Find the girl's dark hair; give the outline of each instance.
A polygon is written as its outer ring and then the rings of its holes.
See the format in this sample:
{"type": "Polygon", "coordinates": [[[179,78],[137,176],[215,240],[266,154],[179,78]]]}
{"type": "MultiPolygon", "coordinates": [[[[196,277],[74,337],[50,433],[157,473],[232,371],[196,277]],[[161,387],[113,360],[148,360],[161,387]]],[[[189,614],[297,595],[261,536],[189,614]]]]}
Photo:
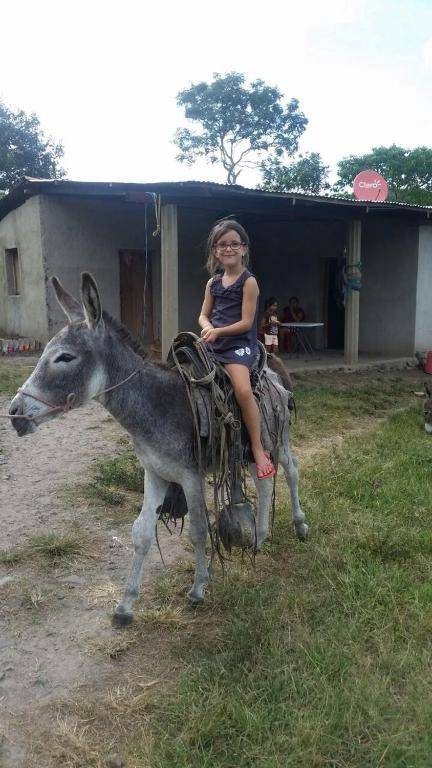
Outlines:
{"type": "Polygon", "coordinates": [[[299,303],[299,298],[296,296],[291,296],[289,299],[289,303],[294,300],[298,303],[299,303]]]}
{"type": "Polygon", "coordinates": [[[275,297],[270,297],[265,300],[264,309],[266,310],[272,305],[276,303],[277,305],[277,298],[275,297]]]}
{"type": "Polygon", "coordinates": [[[233,219],[223,219],[214,225],[209,234],[207,242],[207,269],[210,275],[214,275],[216,273],[219,263],[215,253],[215,247],[223,235],[232,230],[238,233],[241,239],[242,243],[246,246],[246,250],[242,258],[243,267],[247,267],[249,263],[249,253],[250,241],[247,233],[243,226],[233,219]]]}

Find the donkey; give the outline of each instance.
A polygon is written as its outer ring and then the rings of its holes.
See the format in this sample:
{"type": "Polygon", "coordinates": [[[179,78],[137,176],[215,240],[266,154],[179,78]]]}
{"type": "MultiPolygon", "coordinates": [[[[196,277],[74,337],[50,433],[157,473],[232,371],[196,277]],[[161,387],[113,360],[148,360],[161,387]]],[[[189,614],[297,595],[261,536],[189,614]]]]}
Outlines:
{"type": "MultiPolygon", "coordinates": [[[[192,414],[184,385],[178,373],[161,363],[146,360],[139,345],[122,325],[103,310],[96,282],[89,273],[83,273],[81,279],[81,303],[68,293],[56,278],[52,277],[52,284],[58,301],[68,319],[68,323],[47,345],[33,372],[12,400],[9,412],[18,437],[35,431],[38,425],[72,408],[76,408],[94,399],[104,406],[131,436],[136,453],[145,470],[143,507],[132,528],[134,552],[130,575],[123,597],[114,612],[114,624],[123,625],[132,621],[134,604],[138,596],[144,562],[154,537],[158,514],[170,483],[178,483],[184,491],[190,518],[189,533],[195,554],[195,578],[187,597],[191,605],[202,602],[209,575],[206,560],[207,520],[204,496],[204,481],[199,471],[194,454],[194,431],[192,414]]],[[[287,409],[279,458],[290,488],[293,521],[296,534],[300,539],[306,539],[308,528],[299,502],[297,461],[292,454],[289,435],[289,414],[287,409]]],[[[271,480],[257,480],[255,465],[251,464],[250,469],[258,494],[257,531],[257,550],[261,546],[268,533],[273,484],[271,480]]]]}

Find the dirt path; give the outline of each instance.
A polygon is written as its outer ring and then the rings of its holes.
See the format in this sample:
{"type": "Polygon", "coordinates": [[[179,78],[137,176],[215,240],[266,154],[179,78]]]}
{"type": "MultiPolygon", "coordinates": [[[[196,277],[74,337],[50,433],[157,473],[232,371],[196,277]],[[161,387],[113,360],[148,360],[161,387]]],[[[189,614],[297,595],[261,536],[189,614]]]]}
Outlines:
{"type": "MultiPolygon", "coordinates": [[[[14,728],[14,721],[24,714],[35,718],[42,703],[67,696],[76,686],[84,684],[101,685],[114,674],[109,655],[96,657],[88,651],[94,645],[109,644],[116,636],[110,624],[109,613],[125,582],[131,559],[131,527],[129,523],[110,528],[89,514],[83,502],[74,503],[71,488],[89,479],[94,462],[119,450],[117,441],[125,433],[99,405],[92,405],[42,426],[36,433],[25,438],[18,438],[7,422],[0,421],[0,550],[26,544],[33,535],[50,530],[67,531],[75,522],[84,540],[96,544],[94,559],[78,559],[71,565],[53,568],[35,567],[31,560],[13,567],[0,563],[0,765],[5,768],[27,765],[25,738],[14,728]]],[[[161,531],[161,542],[167,564],[185,555],[183,540],[175,536],[168,538],[161,531]]],[[[150,583],[162,567],[157,548],[153,547],[143,585],[150,583]]],[[[0,412],[6,409],[8,398],[0,397],[0,412]]]]}

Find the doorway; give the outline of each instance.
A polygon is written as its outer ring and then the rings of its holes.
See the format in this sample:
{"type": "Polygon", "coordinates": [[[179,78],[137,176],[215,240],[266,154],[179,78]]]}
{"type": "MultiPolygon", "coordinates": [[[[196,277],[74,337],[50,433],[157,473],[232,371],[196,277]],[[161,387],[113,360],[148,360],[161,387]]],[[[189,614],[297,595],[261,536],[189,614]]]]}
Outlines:
{"type": "Polygon", "coordinates": [[[345,309],[343,301],[343,296],[341,270],[341,260],[336,258],[326,259],[325,298],[325,302],[326,316],[325,325],[327,332],[327,339],[326,348],[336,350],[344,350],[345,324],[345,309]]]}
{"type": "Polygon", "coordinates": [[[120,301],[121,321],[131,333],[145,345],[151,345],[154,340],[153,315],[153,299],[151,261],[151,254],[147,252],[147,260],[145,251],[129,249],[119,251],[120,283],[120,301]]]}

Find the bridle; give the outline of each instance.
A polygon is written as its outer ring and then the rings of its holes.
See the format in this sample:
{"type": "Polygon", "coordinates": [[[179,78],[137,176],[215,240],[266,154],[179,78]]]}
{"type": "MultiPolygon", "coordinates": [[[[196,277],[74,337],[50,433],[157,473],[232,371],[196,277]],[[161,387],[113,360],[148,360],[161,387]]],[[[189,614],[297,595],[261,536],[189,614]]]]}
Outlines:
{"type": "MultiPolygon", "coordinates": [[[[34,422],[36,420],[34,419],[43,417],[51,413],[58,412],[67,413],[75,407],[77,402],[76,394],[72,392],[67,395],[64,405],[55,406],[43,399],[25,391],[21,388],[16,392],[24,396],[29,397],[47,406],[48,408],[45,412],[31,415],[21,414],[12,415],[8,414],[0,414],[0,418],[18,419],[22,419],[34,422]]],[[[116,389],[126,383],[139,373],[141,369],[136,369],[127,377],[118,383],[99,392],[94,395],[91,400],[95,399],[107,393],[116,389]]]]}

